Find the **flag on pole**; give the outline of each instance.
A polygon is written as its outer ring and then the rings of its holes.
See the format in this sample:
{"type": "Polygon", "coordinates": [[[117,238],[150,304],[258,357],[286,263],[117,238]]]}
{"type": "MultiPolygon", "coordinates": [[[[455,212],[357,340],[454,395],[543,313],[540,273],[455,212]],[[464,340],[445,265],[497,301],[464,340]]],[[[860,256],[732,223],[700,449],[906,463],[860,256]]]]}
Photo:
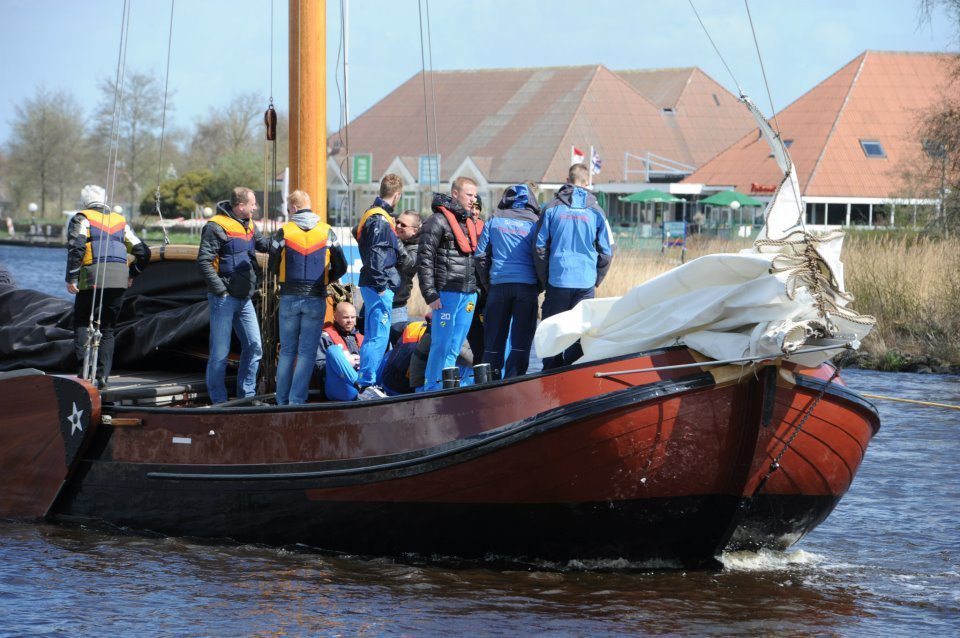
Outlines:
{"type": "Polygon", "coordinates": [[[574,146],[571,146],[571,165],[576,164],[584,164],[585,156],[584,152],[574,146]]]}
{"type": "Polygon", "coordinates": [[[591,161],[591,174],[596,175],[601,172],[602,161],[599,155],[596,151],[593,151],[591,161]]]}

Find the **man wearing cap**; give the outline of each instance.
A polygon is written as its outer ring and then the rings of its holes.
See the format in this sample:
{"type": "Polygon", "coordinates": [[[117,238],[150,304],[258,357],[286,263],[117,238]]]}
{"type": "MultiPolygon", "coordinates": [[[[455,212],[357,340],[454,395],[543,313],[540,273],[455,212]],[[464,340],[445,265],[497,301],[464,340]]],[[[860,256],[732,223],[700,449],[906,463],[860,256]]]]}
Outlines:
{"type": "Polygon", "coordinates": [[[537,322],[539,287],[533,257],[533,241],[540,210],[532,185],[518,184],[506,189],[495,214],[485,226],[479,240],[476,254],[480,281],[489,290],[485,313],[483,362],[490,364],[495,378],[506,378],[525,374],[528,367],[531,346],[537,322]],[[509,356],[505,363],[504,356],[508,334],[510,335],[509,356]]]}
{"type": "Polygon", "coordinates": [[[237,397],[255,396],[257,372],[262,354],[261,337],[257,318],[251,298],[257,288],[261,270],[255,252],[269,252],[269,243],[256,228],[251,218],[258,207],[253,191],[245,187],[237,187],[232,190],[230,200],[217,203],[217,213],[207,222],[202,231],[197,263],[207,284],[210,316],[209,356],[206,371],[207,390],[212,404],[225,402],[228,398],[225,382],[227,360],[230,350],[231,333],[235,331],[241,343],[241,354],[237,374],[237,397]]]}
{"type": "Polygon", "coordinates": [[[99,329],[101,336],[97,357],[95,378],[98,387],[105,387],[111,373],[114,344],[114,329],[120,313],[123,293],[150,260],[150,248],[139,240],[121,215],[110,211],[106,204],[105,189],[96,185],[86,185],[81,192],[82,209],[72,217],[68,225],[68,248],[66,288],[69,293],[76,295],[73,322],[75,333],[75,352],[80,364],[85,360],[91,336],[90,328],[99,329]],[[127,267],[127,253],[134,255],[134,261],[127,267]]]}

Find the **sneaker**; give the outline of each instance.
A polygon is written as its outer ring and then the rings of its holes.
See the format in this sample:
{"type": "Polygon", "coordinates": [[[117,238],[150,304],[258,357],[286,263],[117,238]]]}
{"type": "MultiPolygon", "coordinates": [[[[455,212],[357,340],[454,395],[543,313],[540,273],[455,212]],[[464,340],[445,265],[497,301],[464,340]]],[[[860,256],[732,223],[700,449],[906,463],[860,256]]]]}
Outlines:
{"type": "Polygon", "coordinates": [[[371,400],[385,398],[388,396],[382,389],[374,385],[365,387],[358,395],[356,399],[361,401],[366,400],[371,400]]]}

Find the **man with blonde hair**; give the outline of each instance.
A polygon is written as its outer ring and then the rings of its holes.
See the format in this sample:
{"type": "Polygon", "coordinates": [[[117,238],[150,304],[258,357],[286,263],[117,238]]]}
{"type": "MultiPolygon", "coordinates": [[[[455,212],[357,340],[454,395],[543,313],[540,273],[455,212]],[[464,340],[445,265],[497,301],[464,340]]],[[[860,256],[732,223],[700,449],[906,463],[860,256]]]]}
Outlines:
{"type": "MultiPolygon", "coordinates": [[[[535,241],[534,261],[539,282],[546,290],[541,314],[543,319],[574,308],[581,300],[594,298],[596,286],[600,284],[607,272],[613,257],[611,233],[604,213],[593,193],[588,190],[589,175],[587,167],[582,164],[573,164],[569,170],[567,183],[559,189],[554,199],[544,207],[535,241]]],[[[559,355],[543,360],[544,370],[572,363],[583,354],[578,343],[559,355]]]]}
{"type": "Polygon", "coordinates": [[[363,301],[365,339],[361,349],[358,382],[360,391],[375,384],[376,374],[389,343],[389,335],[394,294],[401,284],[401,278],[398,269],[401,251],[395,227],[394,210],[403,196],[403,183],[400,177],[392,173],[384,176],[380,183],[379,194],[370,208],[363,214],[354,231],[362,262],[358,283],[363,301]]]}
{"type": "Polygon", "coordinates": [[[418,253],[418,280],[423,297],[433,311],[432,339],[425,374],[424,391],[442,388],[442,372],[444,368],[453,367],[473,319],[477,298],[477,279],[474,254],[484,225],[474,217],[473,210],[477,197],[477,183],[468,177],[460,177],[453,181],[450,195],[436,194],[432,204],[433,214],[422,225],[418,253]]]}
{"type": "Polygon", "coordinates": [[[279,316],[280,349],[276,376],[276,401],[278,405],[294,405],[306,403],[327,306],[326,302],[327,284],[337,281],[347,270],[346,260],[336,233],[312,211],[309,194],[301,190],[296,190],[287,197],[287,211],[290,216],[289,221],[276,232],[270,245],[269,269],[278,276],[280,291],[279,316]]]}
{"type": "Polygon", "coordinates": [[[230,350],[231,332],[235,331],[241,343],[241,353],[237,376],[237,397],[255,396],[257,371],[262,354],[261,339],[257,317],[251,299],[258,286],[260,268],[255,252],[269,252],[269,243],[253,225],[252,216],[258,208],[254,192],[247,187],[235,187],[229,200],[217,203],[217,213],[206,224],[202,231],[197,263],[207,284],[210,315],[209,355],[206,372],[206,384],[211,403],[222,403],[228,399],[225,381],[227,360],[230,350]]]}

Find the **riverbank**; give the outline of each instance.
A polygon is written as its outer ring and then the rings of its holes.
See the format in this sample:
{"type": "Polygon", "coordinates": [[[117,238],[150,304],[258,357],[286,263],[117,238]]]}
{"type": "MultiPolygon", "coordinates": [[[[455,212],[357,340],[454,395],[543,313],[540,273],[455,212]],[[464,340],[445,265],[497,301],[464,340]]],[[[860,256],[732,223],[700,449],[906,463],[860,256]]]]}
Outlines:
{"type": "MultiPolygon", "coordinates": [[[[901,233],[849,232],[841,258],[845,265],[847,290],[854,295],[853,307],[859,312],[877,317],[877,325],[846,365],[876,370],[947,374],[960,374],[960,240],[925,238],[906,231],[901,233]]],[[[603,285],[597,291],[597,297],[621,296],[635,286],[680,265],[679,250],[673,249],[664,254],[656,251],[620,250],[603,285]]],[[[696,236],[688,238],[687,261],[709,254],[737,252],[751,245],[748,239],[726,240],[696,236]]],[[[34,242],[0,233],[0,245],[63,247],[61,241],[34,242]]],[[[410,306],[412,314],[424,314],[426,307],[415,286],[410,306]]],[[[196,244],[199,236],[186,233],[171,234],[172,243],[196,244]]],[[[147,241],[157,245],[163,237],[151,233],[147,241]]]]}

